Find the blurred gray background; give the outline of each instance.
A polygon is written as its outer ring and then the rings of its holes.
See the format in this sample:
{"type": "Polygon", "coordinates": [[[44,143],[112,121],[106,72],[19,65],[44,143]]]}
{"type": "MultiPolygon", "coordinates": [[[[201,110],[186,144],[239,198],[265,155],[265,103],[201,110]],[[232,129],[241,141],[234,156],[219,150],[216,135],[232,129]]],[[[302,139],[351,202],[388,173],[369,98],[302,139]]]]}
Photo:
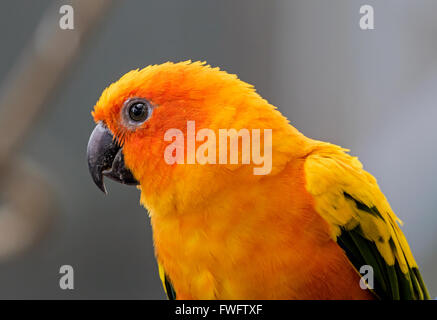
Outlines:
{"type": "MultiPolygon", "coordinates": [[[[46,102],[40,118],[34,124],[19,155],[36,164],[55,190],[57,210],[52,222],[42,238],[27,249],[0,261],[0,298],[31,298],[88,299],[109,298],[164,299],[154,257],[150,224],[146,212],[139,204],[139,192],[134,188],[107,182],[110,195],[105,197],[94,185],[88,173],[85,154],[88,137],[94,126],[90,113],[102,90],[129,70],[167,61],[204,60],[229,72],[238,74],[241,79],[255,85],[259,93],[282,111],[295,127],[310,137],[332,142],[351,149],[377,179],[396,213],[405,223],[403,228],[432,296],[437,296],[437,277],[434,272],[437,265],[437,129],[437,36],[437,1],[352,1],[348,0],[254,1],[194,1],[117,1],[95,28],[71,68],[59,81],[60,85],[46,102]],[[364,31],[359,28],[359,7],[364,4],[373,5],[375,12],[375,30],[364,31]],[[59,268],[67,263],[75,269],[75,290],[59,289],[59,268]]],[[[7,0],[0,3],[0,80],[4,80],[27,44],[52,1],[7,0]]],[[[63,4],[75,5],[78,1],[55,1],[55,11],[63,4]]],[[[75,23],[80,23],[80,18],[75,16],[75,23]]]]}

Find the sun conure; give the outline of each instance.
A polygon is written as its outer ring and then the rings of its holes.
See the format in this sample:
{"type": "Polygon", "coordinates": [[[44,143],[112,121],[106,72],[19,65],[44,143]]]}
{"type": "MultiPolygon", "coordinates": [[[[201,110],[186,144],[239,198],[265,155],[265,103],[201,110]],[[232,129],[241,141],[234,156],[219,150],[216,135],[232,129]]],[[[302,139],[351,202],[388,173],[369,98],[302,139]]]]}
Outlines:
{"type": "Polygon", "coordinates": [[[428,294],[406,239],[398,225],[400,221],[395,215],[373,176],[366,172],[357,158],[351,156],[341,147],[305,137],[272,105],[255,92],[254,88],[233,75],[199,62],[166,63],[131,71],[104,90],[92,113],[97,125],[88,144],[88,165],[95,183],[104,191],[103,176],[127,184],[137,185],[141,192],[141,201],[150,216],[159,271],[167,296],[173,299],[428,299],[428,294]],[[271,167],[263,174],[255,174],[254,168],[260,167],[259,162],[247,161],[255,158],[253,146],[257,145],[271,157],[271,167]],[[232,140],[214,141],[223,129],[235,129],[238,157],[230,162],[232,140]],[[243,134],[249,132],[253,149],[243,148],[243,134]],[[189,141],[189,126],[194,124],[197,131],[195,141],[189,141]],[[207,161],[197,161],[199,152],[207,157],[207,161]],[[263,137],[271,129],[271,143],[263,137]],[[169,133],[183,133],[183,140],[169,133]],[[254,141],[255,132],[261,133],[259,141],[254,141]],[[361,271],[366,270],[365,282],[361,271]]]}

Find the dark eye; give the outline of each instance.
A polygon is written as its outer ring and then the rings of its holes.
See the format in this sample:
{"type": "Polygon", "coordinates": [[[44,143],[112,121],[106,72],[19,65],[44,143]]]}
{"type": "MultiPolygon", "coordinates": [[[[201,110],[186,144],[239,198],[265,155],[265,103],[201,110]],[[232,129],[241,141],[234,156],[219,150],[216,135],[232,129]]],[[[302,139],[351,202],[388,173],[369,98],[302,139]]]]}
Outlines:
{"type": "Polygon", "coordinates": [[[144,121],[148,118],[149,114],[149,106],[144,102],[141,101],[137,101],[132,103],[129,107],[128,113],[131,120],[136,122],[140,122],[144,121]]]}

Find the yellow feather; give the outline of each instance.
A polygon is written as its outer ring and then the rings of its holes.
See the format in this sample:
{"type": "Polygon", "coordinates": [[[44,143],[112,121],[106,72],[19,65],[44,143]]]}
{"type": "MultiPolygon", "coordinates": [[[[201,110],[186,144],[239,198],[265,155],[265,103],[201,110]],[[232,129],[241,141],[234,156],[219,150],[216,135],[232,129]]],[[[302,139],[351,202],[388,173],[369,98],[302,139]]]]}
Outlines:
{"type": "Polygon", "coordinates": [[[388,265],[393,266],[397,260],[403,273],[408,273],[408,267],[417,267],[417,266],[406,239],[398,225],[401,221],[397,218],[379,187],[375,178],[364,170],[359,160],[347,154],[347,150],[335,145],[320,142],[314,150],[307,158],[305,163],[306,181],[306,188],[314,196],[316,209],[329,224],[331,228],[331,236],[335,239],[340,235],[342,227],[349,231],[359,225],[365,238],[374,242],[382,256],[388,265]],[[370,208],[375,207],[380,214],[380,216],[359,209],[353,201],[344,196],[344,192],[348,194],[370,208]],[[394,242],[391,246],[390,239],[394,242]]]}

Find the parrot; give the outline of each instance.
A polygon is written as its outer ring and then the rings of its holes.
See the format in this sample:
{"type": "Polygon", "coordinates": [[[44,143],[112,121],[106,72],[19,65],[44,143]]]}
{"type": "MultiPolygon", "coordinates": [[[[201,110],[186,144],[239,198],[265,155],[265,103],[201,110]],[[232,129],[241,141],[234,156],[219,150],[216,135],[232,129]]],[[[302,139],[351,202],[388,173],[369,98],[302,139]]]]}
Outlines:
{"type": "Polygon", "coordinates": [[[88,166],[93,182],[106,194],[104,177],[128,185],[136,186],[140,192],[140,203],[146,210],[150,219],[158,272],[168,299],[189,300],[408,300],[429,299],[429,294],[405,236],[400,228],[402,221],[396,216],[373,176],[363,169],[361,162],[340,146],[306,137],[274,106],[258,94],[254,87],[234,75],[203,62],[202,61],[167,62],[129,71],[103,91],[91,113],[96,125],[89,138],[87,149],[88,166]],[[254,132],[264,132],[264,139],[257,142],[271,160],[271,167],[262,174],[254,174],[259,162],[249,161],[252,154],[237,143],[243,142],[242,134],[233,138],[238,148],[237,161],[215,161],[220,151],[227,157],[231,152],[231,145],[217,144],[210,132],[217,133],[224,128],[252,132],[252,145],[255,145],[254,132]],[[188,161],[199,142],[205,142],[209,148],[197,149],[195,155],[208,152],[207,161],[188,161]],[[193,143],[188,137],[192,122],[198,128],[211,130],[202,135],[200,129],[193,143]],[[167,132],[181,132],[182,139],[167,132]]]}

